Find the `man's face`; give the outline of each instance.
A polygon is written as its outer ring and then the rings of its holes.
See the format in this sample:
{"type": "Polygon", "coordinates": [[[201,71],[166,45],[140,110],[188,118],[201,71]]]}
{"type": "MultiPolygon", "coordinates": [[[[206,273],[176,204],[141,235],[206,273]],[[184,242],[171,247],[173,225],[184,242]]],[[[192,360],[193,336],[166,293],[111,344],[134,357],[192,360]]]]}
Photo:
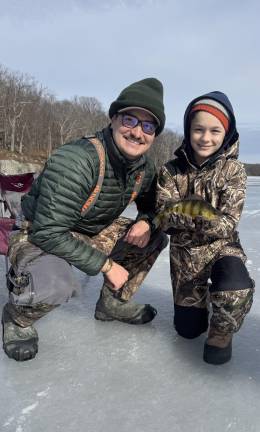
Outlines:
{"type": "Polygon", "coordinates": [[[122,125],[122,116],[128,114],[135,117],[140,121],[146,121],[155,123],[154,117],[145,111],[141,109],[130,109],[125,112],[114,115],[111,121],[112,132],[115,143],[120,151],[127,159],[132,160],[136,159],[148,151],[151,146],[153,142],[155,137],[155,132],[151,136],[143,131],[141,123],[136,126],[132,128],[122,125]]]}

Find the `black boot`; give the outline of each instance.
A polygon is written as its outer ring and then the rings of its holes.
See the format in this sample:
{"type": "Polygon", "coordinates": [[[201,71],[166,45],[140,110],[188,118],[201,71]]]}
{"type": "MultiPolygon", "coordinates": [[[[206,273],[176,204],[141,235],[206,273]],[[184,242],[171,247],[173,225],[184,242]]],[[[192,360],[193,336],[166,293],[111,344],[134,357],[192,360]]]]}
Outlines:
{"type": "Polygon", "coordinates": [[[149,322],[153,320],[157,313],[156,309],[149,304],[141,305],[133,302],[121,300],[115,297],[112,291],[108,287],[104,286],[101,292],[100,297],[96,305],[95,315],[95,319],[105,321],[109,321],[116,320],[131,324],[144,324],[149,322]]]}
{"type": "Polygon", "coordinates": [[[204,348],[203,358],[205,362],[216,365],[223,364],[231,360],[232,354],[232,334],[222,334],[215,331],[210,330],[209,333],[208,338],[205,343],[204,348]]]}
{"type": "Polygon", "coordinates": [[[30,325],[26,327],[22,327],[16,324],[11,317],[10,313],[8,311],[8,304],[4,306],[2,317],[3,341],[3,348],[8,357],[16,360],[17,361],[24,361],[32,359],[35,357],[38,351],[38,335],[36,329],[30,325]]]}
{"type": "Polygon", "coordinates": [[[219,365],[223,364],[231,360],[232,354],[232,344],[230,341],[230,343],[227,347],[223,348],[221,348],[205,344],[203,357],[204,361],[210,364],[219,365]]]}

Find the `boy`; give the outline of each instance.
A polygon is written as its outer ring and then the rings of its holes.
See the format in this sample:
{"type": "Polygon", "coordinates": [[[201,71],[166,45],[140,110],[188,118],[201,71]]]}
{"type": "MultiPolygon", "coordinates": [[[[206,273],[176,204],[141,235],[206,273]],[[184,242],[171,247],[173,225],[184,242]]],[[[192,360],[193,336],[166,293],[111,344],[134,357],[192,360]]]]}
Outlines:
{"type": "Polygon", "coordinates": [[[246,256],[241,246],[236,228],[240,218],[245,198],[246,182],[246,174],[242,163],[237,160],[239,144],[235,118],[231,103],[225,94],[215,91],[196,98],[189,104],[184,117],[184,140],[180,148],[175,153],[177,158],[167,163],[161,170],[158,181],[157,196],[158,207],[162,212],[166,202],[170,200],[174,202],[196,196],[210,204],[216,209],[219,215],[216,219],[208,220],[201,216],[192,217],[184,214],[172,213],[162,219],[163,229],[171,235],[170,246],[170,262],[175,311],[174,324],[177,332],[182,336],[188,338],[195,338],[208,329],[208,317],[207,298],[212,303],[212,316],[209,323],[208,335],[204,348],[204,361],[213,364],[221,364],[231,360],[233,333],[238,331],[252,304],[254,285],[245,266],[246,256]]]}

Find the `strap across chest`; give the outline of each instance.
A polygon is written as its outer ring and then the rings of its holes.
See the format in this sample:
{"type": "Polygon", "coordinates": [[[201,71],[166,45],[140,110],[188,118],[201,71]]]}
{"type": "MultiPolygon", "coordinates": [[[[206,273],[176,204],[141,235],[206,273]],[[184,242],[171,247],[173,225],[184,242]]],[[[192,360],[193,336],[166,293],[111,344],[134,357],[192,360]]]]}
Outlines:
{"type": "MultiPolygon", "coordinates": [[[[104,178],[105,172],[105,151],[103,146],[101,142],[98,138],[94,137],[85,137],[95,146],[99,159],[99,173],[97,182],[92,192],[82,207],[81,212],[81,216],[85,216],[89,210],[93,207],[97,200],[101,190],[104,178]]],[[[136,175],[134,187],[128,205],[134,201],[137,197],[141,189],[143,180],[145,175],[145,171],[143,170],[136,175]]]]}

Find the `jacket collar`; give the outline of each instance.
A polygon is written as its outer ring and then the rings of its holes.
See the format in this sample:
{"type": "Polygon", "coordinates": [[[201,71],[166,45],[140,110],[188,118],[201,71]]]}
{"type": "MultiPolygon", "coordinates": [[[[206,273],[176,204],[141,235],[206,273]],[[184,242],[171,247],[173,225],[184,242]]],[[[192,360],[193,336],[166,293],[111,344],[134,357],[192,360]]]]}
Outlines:
{"type": "Polygon", "coordinates": [[[180,160],[182,165],[186,166],[189,165],[194,169],[200,170],[207,166],[209,166],[219,159],[223,158],[228,159],[237,159],[239,152],[239,140],[238,140],[225,150],[219,151],[214,154],[202,164],[198,165],[195,161],[192,152],[188,150],[190,147],[186,145],[185,140],[183,143],[176,151],[175,154],[180,160]]]}

